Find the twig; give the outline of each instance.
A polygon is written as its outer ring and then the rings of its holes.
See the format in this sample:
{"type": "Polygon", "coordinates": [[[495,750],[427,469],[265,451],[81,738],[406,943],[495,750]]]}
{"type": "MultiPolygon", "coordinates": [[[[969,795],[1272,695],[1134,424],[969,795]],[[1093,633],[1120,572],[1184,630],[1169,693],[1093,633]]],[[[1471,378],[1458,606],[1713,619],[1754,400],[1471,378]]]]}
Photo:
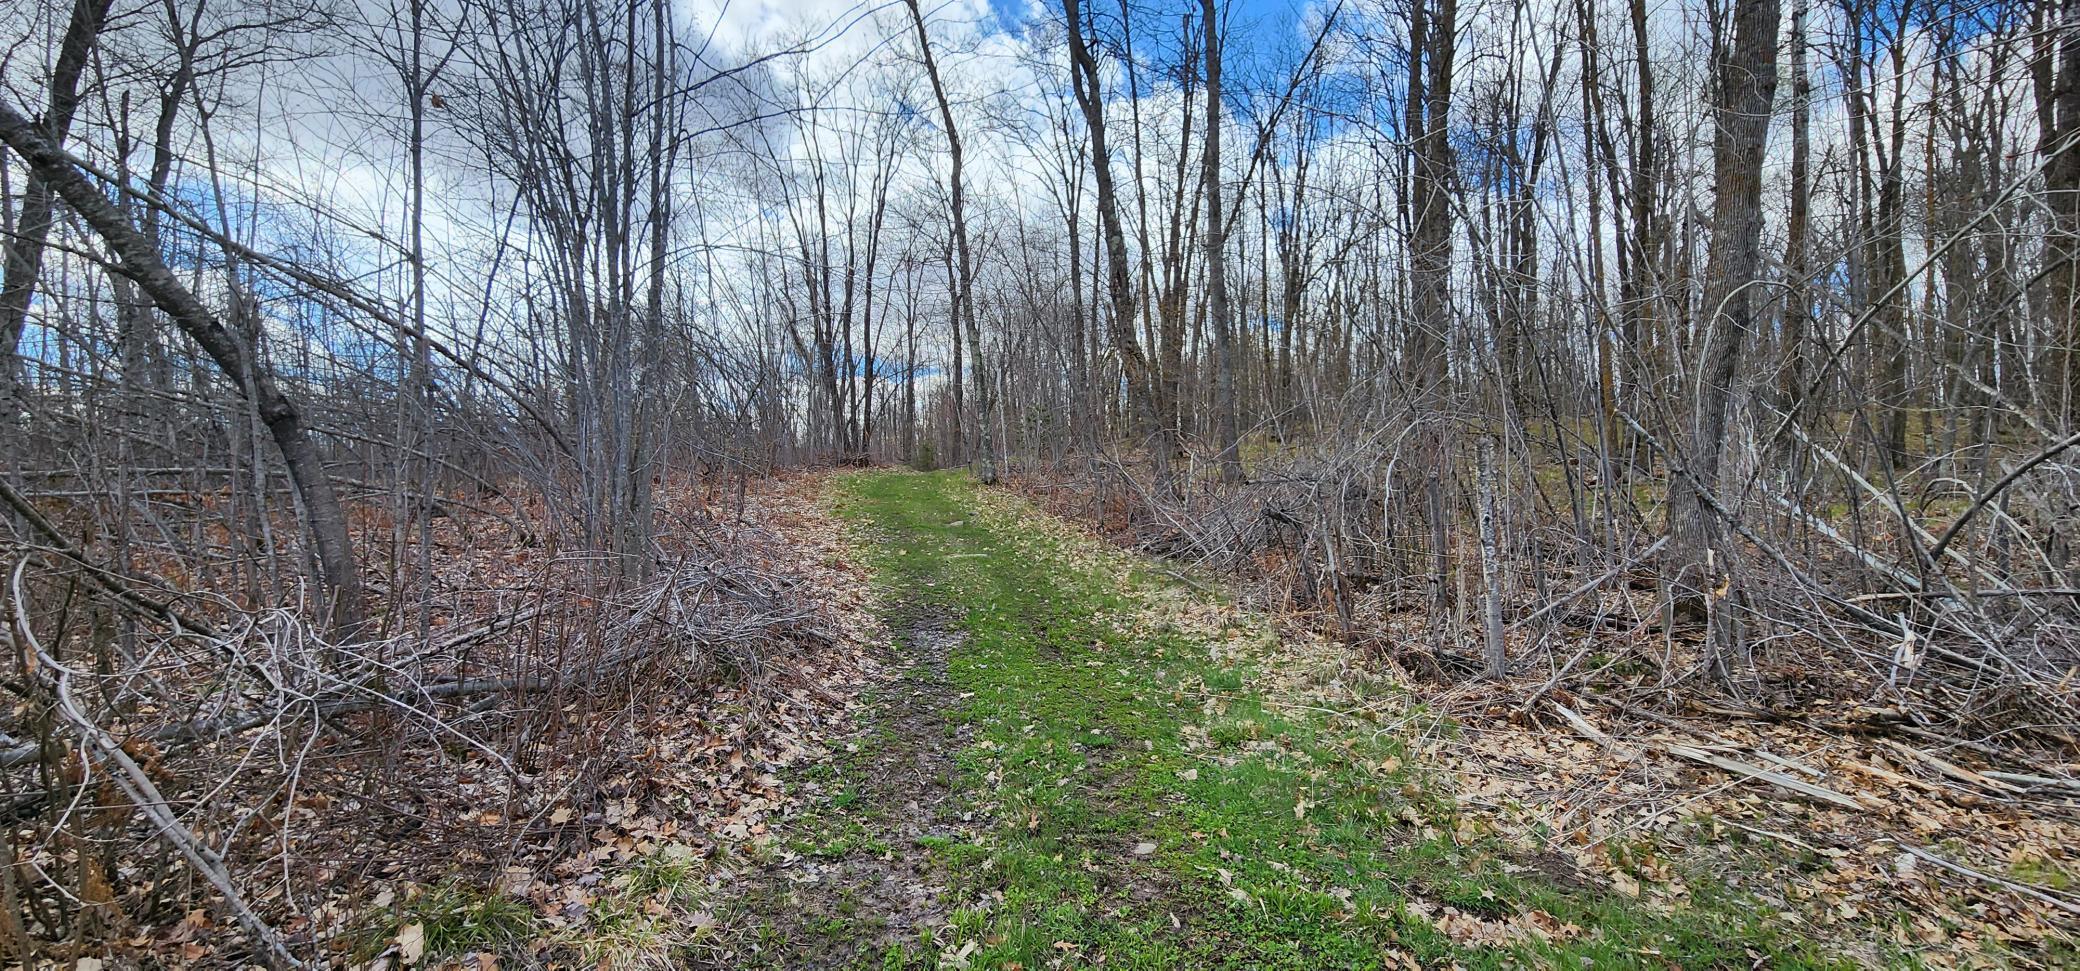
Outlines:
{"type": "Polygon", "coordinates": [[[1669,538],[1665,533],[1643,550],[1615,565],[1594,579],[1561,595],[1537,610],[1513,621],[1509,627],[1513,631],[1533,622],[1554,610],[1571,602],[1603,586],[1625,570],[1655,555],[1667,545],[1669,538]]]}
{"type": "Polygon", "coordinates": [[[2010,471],[2000,480],[1983,492],[1951,524],[1931,547],[1928,555],[1932,561],[1941,556],[1963,527],[1980,509],[2024,474],[2063,451],[2080,443],[2080,432],[2053,444],[2010,471]]]}
{"type": "Polygon", "coordinates": [[[277,966],[301,968],[307,966],[289,951],[273,928],[249,907],[217,856],[167,808],[172,805],[143,770],[123,749],[122,744],[81,711],[71,693],[70,680],[74,672],[50,656],[36,639],[28,619],[22,581],[28,564],[26,558],[15,565],[10,584],[12,604],[11,619],[13,638],[38,660],[41,676],[56,698],[56,711],[76,729],[95,755],[118,769],[110,778],[143,816],[155,826],[159,834],[223,895],[224,903],[255,938],[277,966]]]}
{"type": "Polygon", "coordinates": [[[1986,873],[1939,857],[1925,850],[1905,844],[1898,844],[1906,852],[1919,859],[1925,860],[1943,869],[2013,891],[2073,914],[2080,914],[2080,905],[2032,887],[1986,873]]]}
{"type": "Polygon", "coordinates": [[[4,478],[0,478],[0,499],[22,516],[56,551],[82,568],[90,582],[131,606],[163,621],[175,623],[212,640],[218,636],[209,624],[181,613],[170,604],[158,600],[136,590],[118,574],[94,562],[86,553],[75,546],[25,497],[8,485],[4,478]]]}

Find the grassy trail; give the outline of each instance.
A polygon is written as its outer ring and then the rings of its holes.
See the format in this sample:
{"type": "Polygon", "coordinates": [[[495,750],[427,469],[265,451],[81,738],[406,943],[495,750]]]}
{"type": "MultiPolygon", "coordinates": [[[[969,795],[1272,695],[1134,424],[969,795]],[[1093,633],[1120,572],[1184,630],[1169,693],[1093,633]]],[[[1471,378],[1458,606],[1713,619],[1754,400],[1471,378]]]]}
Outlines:
{"type": "Polygon", "coordinates": [[[788,826],[752,888],[718,907],[717,966],[1051,968],[1740,967],[1813,965],[1812,955],[1763,931],[1746,903],[1697,884],[1684,909],[1664,914],[1581,883],[1563,858],[1504,847],[1457,820],[1449,792],[1408,755],[1395,731],[1295,700],[1296,673],[1257,621],[1182,590],[1135,558],[1107,551],[954,474],[865,473],[837,480],[834,503],[857,527],[859,548],[884,595],[889,625],[913,665],[876,703],[854,754],[799,781],[817,792],[816,808],[788,826]]]}

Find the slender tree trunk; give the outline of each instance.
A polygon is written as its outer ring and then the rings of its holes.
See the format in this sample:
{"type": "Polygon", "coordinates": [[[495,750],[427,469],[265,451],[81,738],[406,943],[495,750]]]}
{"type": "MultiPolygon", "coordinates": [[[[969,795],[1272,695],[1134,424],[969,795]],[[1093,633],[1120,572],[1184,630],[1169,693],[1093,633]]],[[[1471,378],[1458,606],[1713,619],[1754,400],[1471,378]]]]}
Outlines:
{"type": "Polygon", "coordinates": [[[903,460],[918,465],[917,438],[916,382],[918,375],[916,321],[917,275],[913,272],[909,284],[906,288],[905,338],[903,386],[904,420],[902,440],[903,460]]]}
{"type": "Polygon", "coordinates": [[[1415,312],[1408,344],[1408,365],[1416,397],[1422,401],[1442,392],[1448,373],[1448,348],[1452,331],[1451,281],[1453,216],[1449,197],[1454,154],[1448,141],[1455,57],[1457,0],[1421,0],[1412,11],[1408,121],[1410,142],[1413,149],[1413,210],[1409,260],[1415,312]]]}
{"type": "Polygon", "coordinates": [[[1152,447],[1151,461],[1159,477],[1168,477],[1166,433],[1150,363],[1135,332],[1135,299],[1119,205],[1111,169],[1100,75],[1096,59],[1083,32],[1085,28],[1080,0],[1064,0],[1074,95],[1083,114],[1090,143],[1097,207],[1107,264],[1106,281],[1111,307],[1109,333],[1119,358],[1129,395],[1145,429],[1159,440],[1152,447]]]}
{"type": "Polygon", "coordinates": [[[1205,231],[1207,302],[1215,346],[1215,434],[1221,480],[1231,485],[1242,482],[1244,474],[1239,455],[1239,436],[1236,393],[1236,356],[1234,346],[1234,326],[1226,277],[1226,226],[1223,207],[1224,193],[1221,176],[1222,110],[1221,66],[1223,42],[1217,0],[1200,0],[1203,24],[1206,92],[1205,142],[1202,157],[1206,220],[1205,231]]]}
{"type": "Polygon", "coordinates": [[[1802,395],[1805,379],[1804,354],[1810,302],[1807,286],[1810,276],[1808,248],[1812,191],[1810,130],[1812,89],[1807,64],[1807,43],[1806,29],[1809,0],[1795,0],[1789,43],[1789,71],[1792,81],[1791,172],[1786,226],[1787,238],[1785,311],[1782,326],[1779,392],[1784,408],[1796,407],[1796,398],[1802,395]]]}
{"type": "Polygon", "coordinates": [[[966,330],[977,402],[977,478],[985,484],[995,484],[998,474],[998,458],[995,440],[995,397],[975,309],[973,290],[975,266],[966,219],[963,146],[952,110],[933,54],[929,37],[917,0],[905,0],[915,28],[926,73],[938,105],[950,155],[950,206],[955,245],[957,279],[955,299],[955,325],[966,330]]]}
{"type": "MultiPolygon", "coordinates": [[[[33,169],[28,176],[19,215],[14,222],[14,236],[7,241],[4,276],[0,281],[0,355],[0,407],[11,408],[21,378],[17,355],[54,216],[54,191],[33,169]]],[[[52,147],[63,147],[79,103],[80,79],[104,25],[112,0],[76,0],[60,48],[50,83],[48,104],[37,133],[52,147]]]]}
{"type": "Polygon", "coordinates": [[[2041,304],[2058,350],[2049,362],[2056,381],[2054,392],[2069,424],[2080,424],[2080,0],[2046,0],[2035,7],[2037,50],[2031,67],[2039,122],[2039,152],[2044,160],[2045,199],[2051,212],[2051,232],[2047,235],[2041,304]]]}
{"type": "MultiPolygon", "coordinates": [[[[1619,353],[1624,354],[1623,393],[1625,405],[1636,408],[1656,375],[1651,365],[1650,349],[1657,340],[1658,321],[1657,304],[1661,285],[1659,269],[1665,231],[1657,195],[1659,161],[1657,96],[1649,40],[1646,0],[1631,0],[1629,10],[1635,64],[1637,117],[1628,197],[1631,217],[1627,257],[1621,264],[1622,327],[1619,353]]],[[[1619,432],[1620,451],[1636,456],[1637,448],[1629,445],[1630,435],[1619,432]]],[[[1621,468],[1631,469],[1630,459],[1621,468]]]]}
{"type": "Polygon", "coordinates": [[[1477,473],[1479,481],[1479,524],[1483,589],[1483,628],[1485,647],[1486,673],[1490,678],[1501,679],[1508,674],[1501,567],[1501,550],[1496,459],[1493,436],[1483,433],[1478,440],[1477,473]]]}

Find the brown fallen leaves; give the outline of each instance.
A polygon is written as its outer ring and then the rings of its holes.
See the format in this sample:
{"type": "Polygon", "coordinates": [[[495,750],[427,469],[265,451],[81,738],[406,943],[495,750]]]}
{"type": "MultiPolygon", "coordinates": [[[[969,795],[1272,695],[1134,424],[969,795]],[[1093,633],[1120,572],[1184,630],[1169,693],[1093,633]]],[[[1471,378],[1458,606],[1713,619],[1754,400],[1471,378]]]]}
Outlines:
{"type": "MultiPolygon", "coordinates": [[[[524,905],[538,939],[522,946],[540,959],[566,949],[618,963],[628,955],[602,945],[603,920],[633,911],[690,935],[702,923],[682,888],[631,880],[637,870],[696,874],[722,846],[761,842],[772,820],[793,807],[777,776],[788,766],[821,756],[846,729],[859,691],[881,675],[874,648],[882,639],[863,571],[847,560],[845,528],[823,505],[821,476],[803,473],[749,482],[740,499],[681,482],[660,488],[660,551],[670,570],[722,569],[714,582],[686,586],[686,603],[622,601],[561,587],[573,558],[519,540],[493,519],[458,512],[437,521],[429,607],[436,642],[446,634],[505,623],[430,673],[455,678],[515,676],[573,660],[559,655],[568,618],[590,619],[596,632],[633,617],[653,626],[677,624],[687,644],[593,680],[555,689],[440,700],[420,722],[380,710],[340,718],[331,733],[303,733],[286,753],[267,752],[257,765],[294,758],[286,775],[250,772],[207,793],[237,826],[197,823],[198,835],[221,846],[253,905],[300,951],[332,964],[423,966],[455,957],[435,954],[434,919],[416,913],[434,885],[450,883],[524,905]],[[719,600],[748,580],[756,584],[738,607],[719,600]]],[[[196,884],[174,860],[118,858],[110,924],[122,935],[88,947],[99,956],[180,966],[234,963],[247,945],[206,893],[167,919],[148,914],[137,889],[147,874],[196,884]]],[[[63,870],[63,841],[29,863],[63,870]]],[[[497,967],[494,954],[472,953],[467,967],[497,967]]],[[[165,771],[192,774],[206,750],[165,771]]],[[[236,738],[217,743],[236,757],[236,738]]]]}
{"type": "Polygon", "coordinates": [[[1560,920],[1542,910],[1532,910],[1503,917],[1485,917],[1450,906],[1418,899],[1408,901],[1403,907],[1408,913],[1429,923],[1460,945],[1506,946],[1528,940],[1567,940],[1580,936],[1584,928],[1560,920]]]}
{"type": "MultiPolygon", "coordinates": [[[[872,648],[883,640],[863,571],[848,560],[844,526],[825,509],[821,475],[802,473],[751,483],[726,542],[749,531],[760,535],[759,552],[776,560],[766,567],[787,577],[789,595],[813,605],[830,637],[764,654],[759,669],[717,680],[656,683],[662,696],[638,698],[619,714],[603,711],[595,724],[608,740],[605,750],[592,754],[583,786],[541,787],[508,825],[523,834],[503,862],[500,891],[527,899],[552,939],[584,940],[604,902],[625,905],[631,870],[646,864],[700,871],[711,855],[730,845],[765,843],[772,822],[796,807],[778,775],[789,766],[823,757],[847,729],[858,693],[881,673],[872,648]]],[[[714,919],[664,887],[637,903],[644,914],[685,933],[695,933],[714,919]]],[[[697,506],[681,515],[712,515],[720,511],[697,506]]]]}

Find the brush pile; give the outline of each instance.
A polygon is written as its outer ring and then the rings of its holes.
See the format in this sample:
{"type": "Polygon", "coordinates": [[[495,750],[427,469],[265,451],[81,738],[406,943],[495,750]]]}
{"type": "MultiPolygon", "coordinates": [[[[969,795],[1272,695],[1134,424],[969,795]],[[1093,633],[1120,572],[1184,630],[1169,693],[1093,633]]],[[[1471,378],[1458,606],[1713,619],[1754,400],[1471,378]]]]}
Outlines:
{"type": "MultiPolygon", "coordinates": [[[[459,511],[440,520],[429,589],[391,590],[389,621],[366,636],[343,641],[314,626],[293,603],[250,609],[242,597],[160,575],[146,583],[97,567],[96,549],[19,539],[7,544],[7,647],[13,662],[0,749],[6,830],[0,946],[26,962],[94,957],[211,962],[332,963],[411,958],[446,911],[498,911],[481,895],[456,904],[454,887],[500,887],[503,904],[526,903],[515,928],[549,950],[598,943],[614,905],[664,914],[671,901],[610,894],[607,875],[648,860],[691,860],[755,835],[784,802],[773,771],[817,751],[875,667],[864,651],[874,636],[862,580],[841,563],[839,528],[817,510],[812,476],[755,484],[741,501],[703,500],[689,483],[672,491],[664,530],[642,570],[618,576],[590,555],[471,541],[500,531],[459,511]],[[395,912],[395,926],[369,925],[369,914],[395,912]]],[[[66,508],[50,506],[48,523],[65,523],[66,508]]]]}

